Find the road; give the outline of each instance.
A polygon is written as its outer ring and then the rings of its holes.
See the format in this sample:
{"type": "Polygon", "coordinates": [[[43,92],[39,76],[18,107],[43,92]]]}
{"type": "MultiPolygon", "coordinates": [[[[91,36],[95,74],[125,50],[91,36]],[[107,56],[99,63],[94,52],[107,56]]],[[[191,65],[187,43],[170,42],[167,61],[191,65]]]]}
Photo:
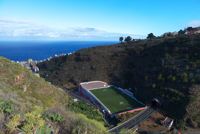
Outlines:
{"type": "Polygon", "coordinates": [[[155,112],[156,111],[152,108],[150,107],[146,107],[148,108],[146,109],[135,116],[131,118],[127,121],[120,125],[113,128],[108,131],[109,132],[114,133],[118,133],[121,129],[126,128],[124,129],[129,129],[134,127],[151,116],[151,114],[155,112]]]}

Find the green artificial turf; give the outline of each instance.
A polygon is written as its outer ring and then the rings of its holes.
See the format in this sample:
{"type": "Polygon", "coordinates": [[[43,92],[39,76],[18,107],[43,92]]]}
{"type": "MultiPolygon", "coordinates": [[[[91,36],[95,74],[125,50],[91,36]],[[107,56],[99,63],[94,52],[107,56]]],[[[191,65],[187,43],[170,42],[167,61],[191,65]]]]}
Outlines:
{"type": "Polygon", "coordinates": [[[138,103],[138,102],[126,95],[122,93],[118,90],[113,87],[108,87],[110,88],[106,88],[90,90],[108,109],[113,113],[129,110],[134,109],[140,107],[142,107],[142,105],[138,103]]]}

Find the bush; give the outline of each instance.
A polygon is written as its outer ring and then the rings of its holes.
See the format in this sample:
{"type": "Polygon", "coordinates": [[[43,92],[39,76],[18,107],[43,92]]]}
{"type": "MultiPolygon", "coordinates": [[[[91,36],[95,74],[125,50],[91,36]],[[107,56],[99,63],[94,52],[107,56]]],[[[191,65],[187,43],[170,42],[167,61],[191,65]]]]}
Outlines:
{"type": "Polygon", "coordinates": [[[20,124],[20,122],[21,118],[19,114],[15,114],[17,115],[13,115],[9,121],[6,125],[7,128],[10,133],[14,132],[20,124]]]}
{"type": "Polygon", "coordinates": [[[101,113],[96,108],[89,105],[87,103],[78,101],[79,102],[73,102],[73,100],[71,100],[69,106],[70,110],[76,113],[81,113],[87,116],[88,118],[97,120],[98,121],[102,121],[103,123],[103,118],[101,113]]]}
{"type": "Polygon", "coordinates": [[[161,81],[164,79],[162,74],[159,74],[158,76],[158,80],[161,81]]]}
{"type": "Polygon", "coordinates": [[[131,38],[133,37],[127,36],[124,41],[129,42],[133,39],[131,38]]]}
{"type": "Polygon", "coordinates": [[[52,132],[53,132],[51,128],[50,128],[46,125],[44,126],[40,127],[42,128],[37,129],[36,134],[52,134],[52,132]]]}
{"type": "Polygon", "coordinates": [[[61,115],[57,113],[45,113],[43,116],[44,118],[52,121],[53,122],[62,122],[64,119],[65,118],[61,115]]]}
{"type": "Polygon", "coordinates": [[[61,134],[104,134],[106,133],[106,129],[102,123],[92,119],[88,119],[85,115],[81,114],[76,114],[72,112],[68,112],[67,116],[65,116],[65,120],[63,122],[59,123],[59,129],[58,133],[61,134]]]}
{"type": "Polygon", "coordinates": [[[91,134],[104,134],[106,133],[106,129],[105,128],[102,124],[97,121],[89,119],[84,115],[80,114],[78,114],[78,117],[74,125],[75,125],[75,126],[72,131],[72,134],[84,133],[91,134]]]}
{"type": "Polygon", "coordinates": [[[184,72],[182,75],[182,79],[184,83],[187,83],[188,81],[188,74],[184,72]]]}
{"type": "Polygon", "coordinates": [[[149,33],[151,34],[148,34],[147,39],[153,39],[157,37],[152,33],[149,33]]]}
{"type": "MultiPolygon", "coordinates": [[[[46,124],[45,120],[42,118],[42,114],[43,110],[41,107],[34,107],[34,109],[30,112],[29,112],[24,115],[23,113],[23,118],[21,118],[20,114],[18,114],[11,116],[10,120],[5,125],[7,129],[7,132],[12,133],[18,132],[17,131],[17,130],[24,133],[29,134],[51,134],[53,130],[52,128],[47,125],[46,124]]],[[[63,120],[63,116],[60,115],[56,113],[52,113],[50,114],[46,114],[46,119],[47,117],[54,121],[59,121],[63,120]]]]}
{"type": "Polygon", "coordinates": [[[38,107],[35,107],[34,110],[25,114],[25,119],[24,123],[22,127],[22,129],[26,134],[30,134],[35,133],[36,130],[39,129],[45,125],[45,121],[43,119],[41,114],[42,112],[42,108],[38,107]]]}
{"type": "Polygon", "coordinates": [[[14,109],[12,104],[11,101],[0,101],[0,111],[6,114],[11,114],[12,113],[14,109]]]}

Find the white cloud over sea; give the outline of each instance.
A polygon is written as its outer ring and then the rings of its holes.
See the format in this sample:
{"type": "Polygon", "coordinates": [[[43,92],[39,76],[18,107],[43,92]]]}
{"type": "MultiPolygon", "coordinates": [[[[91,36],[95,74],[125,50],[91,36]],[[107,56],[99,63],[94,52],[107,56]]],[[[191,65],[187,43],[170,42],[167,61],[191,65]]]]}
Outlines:
{"type": "MultiPolygon", "coordinates": [[[[0,19],[0,39],[6,40],[25,39],[44,39],[67,40],[117,40],[119,36],[126,36],[131,34],[124,34],[120,33],[108,32],[106,31],[88,27],[84,28],[80,27],[70,28],[64,28],[62,29],[54,28],[26,21],[20,21],[10,20],[0,19]]],[[[136,38],[143,38],[142,36],[138,35],[130,35],[136,38]]]]}

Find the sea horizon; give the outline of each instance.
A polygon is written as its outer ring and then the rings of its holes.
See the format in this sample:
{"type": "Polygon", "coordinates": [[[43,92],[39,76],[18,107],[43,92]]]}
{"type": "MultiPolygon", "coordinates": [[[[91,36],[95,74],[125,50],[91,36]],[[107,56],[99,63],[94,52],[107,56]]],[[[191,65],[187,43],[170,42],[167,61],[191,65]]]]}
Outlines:
{"type": "Polygon", "coordinates": [[[50,57],[52,57],[56,55],[72,53],[79,50],[83,48],[87,48],[91,47],[100,46],[111,45],[117,43],[117,41],[73,41],[53,40],[40,40],[42,41],[36,40],[32,41],[28,40],[15,40],[17,41],[11,40],[1,40],[0,43],[0,56],[2,56],[11,60],[16,61],[26,61],[29,59],[40,61],[38,60],[44,60],[50,57]]]}

